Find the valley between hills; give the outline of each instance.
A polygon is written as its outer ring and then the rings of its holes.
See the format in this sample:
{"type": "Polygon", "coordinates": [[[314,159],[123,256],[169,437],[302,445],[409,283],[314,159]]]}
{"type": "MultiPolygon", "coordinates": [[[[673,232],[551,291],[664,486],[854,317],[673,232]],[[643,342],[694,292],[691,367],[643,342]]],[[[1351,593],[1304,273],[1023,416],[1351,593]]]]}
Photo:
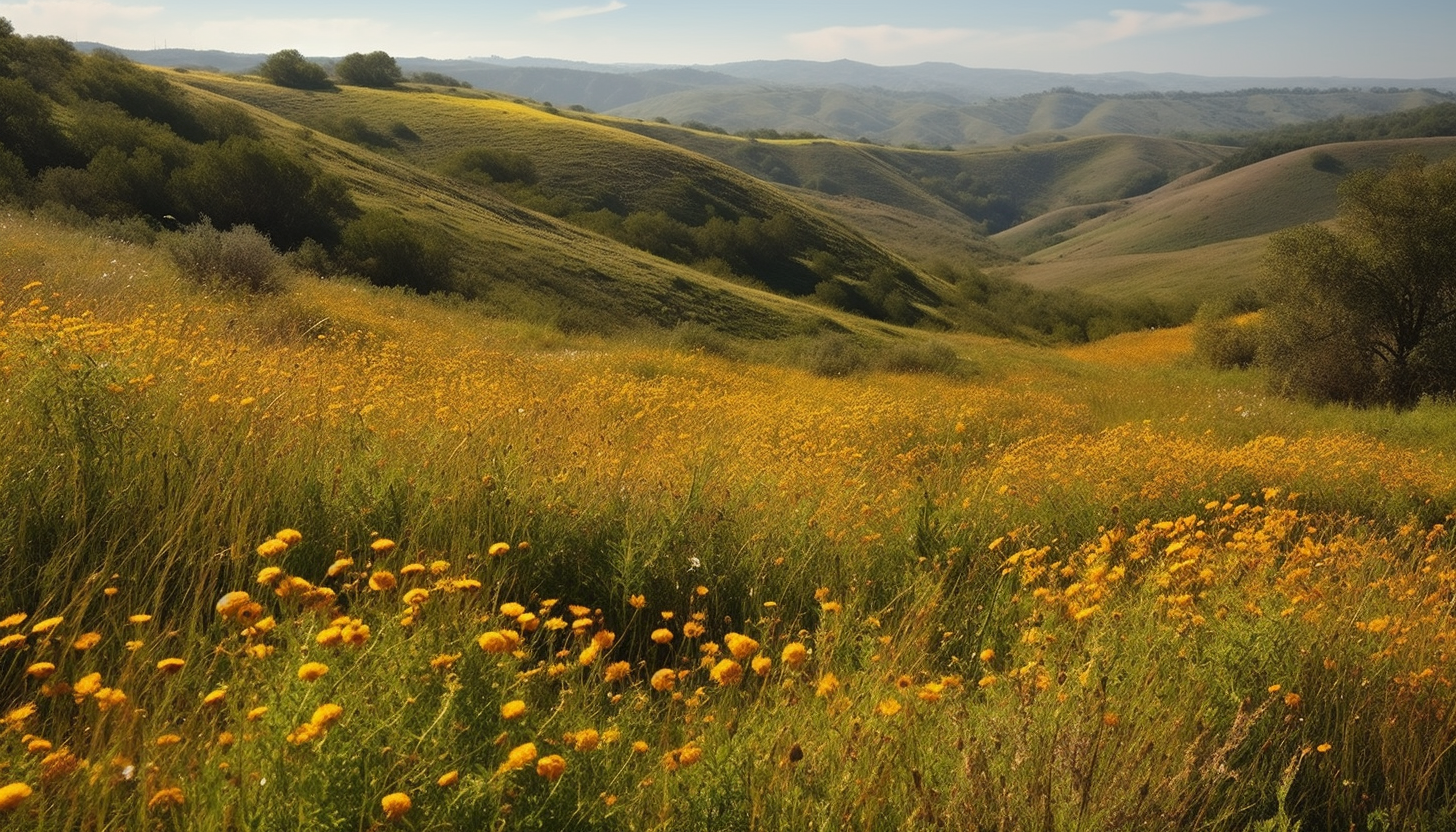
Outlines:
{"type": "Polygon", "coordinates": [[[0,35],[0,568],[0,829],[1210,829],[1445,829],[1456,821],[1455,669],[1456,406],[1438,394],[1398,407],[1325,404],[1281,394],[1263,363],[1214,360],[1210,332],[1234,344],[1269,316],[1271,241],[1295,228],[1343,228],[1342,183],[1420,153],[1435,169],[1456,155],[1456,101],[1439,83],[1209,89],[1193,78],[1094,78],[806,63],[665,69],[399,61],[407,75],[375,87],[326,76],[313,90],[270,83],[255,57],[176,51],[145,63],[7,31],[0,35]]]}

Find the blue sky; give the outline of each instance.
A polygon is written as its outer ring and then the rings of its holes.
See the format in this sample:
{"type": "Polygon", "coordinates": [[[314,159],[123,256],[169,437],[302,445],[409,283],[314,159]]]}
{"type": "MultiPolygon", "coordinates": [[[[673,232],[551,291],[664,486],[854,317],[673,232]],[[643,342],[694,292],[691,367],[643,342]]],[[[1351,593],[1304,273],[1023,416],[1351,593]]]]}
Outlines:
{"type": "Polygon", "coordinates": [[[1369,2],[1365,0],[1129,0],[1087,1],[859,0],[483,0],[468,2],[377,0],[220,3],[159,0],[0,0],[0,16],[10,19],[19,31],[142,49],[164,46],[249,52],[295,48],[315,56],[382,49],[398,57],[537,56],[609,63],[707,64],[739,60],[789,58],[824,60],[846,58],[884,65],[947,61],[969,66],[1068,72],[1140,71],[1235,76],[1330,76],[1408,78],[1456,77],[1456,51],[1449,42],[1456,29],[1456,4],[1449,0],[1369,2]]]}

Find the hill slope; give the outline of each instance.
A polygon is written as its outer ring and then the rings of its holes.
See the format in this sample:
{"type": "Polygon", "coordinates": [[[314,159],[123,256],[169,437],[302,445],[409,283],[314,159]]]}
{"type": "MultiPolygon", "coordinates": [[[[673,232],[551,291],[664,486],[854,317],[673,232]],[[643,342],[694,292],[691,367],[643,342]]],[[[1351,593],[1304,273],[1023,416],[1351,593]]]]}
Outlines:
{"type": "MultiPolygon", "coordinates": [[[[537,209],[573,219],[578,226],[609,232],[676,259],[714,256],[670,235],[706,227],[716,219],[723,223],[778,223],[790,228],[782,255],[753,264],[752,274],[714,266],[710,271],[739,274],[758,287],[789,296],[804,296],[837,272],[850,282],[880,272],[892,275],[896,287],[915,303],[935,307],[950,288],[908,269],[898,258],[830,217],[775,188],[700,155],[568,114],[484,95],[452,95],[414,90],[385,91],[348,87],[332,92],[306,92],[239,79],[189,73],[184,82],[316,129],[349,135],[372,146],[354,154],[394,160],[423,176],[448,168],[462,153],[479,150],[507,154],[529,168],[530,174],[502,189],[471,181],[432,179],[466,198],[498,203],[501,191],[537,209]],[[837,264],[832,274],[812,268],[816,256],[837,264]]],[[[731,258],[742,246],[718,256],[731,258]]]]}
{"type": "Polygon", "coordinates": [[[734,132],[759,128],[812,132],[847,139],[863,137],[881,143],[965,146],[1031,140],[1054,133],[1077,136],[1117,133],[1158,136],[1253,131],[1344,115],[1374,115],[1447,101],[1449,96],[1435,91],[1401,91],[1253,89],[1224,93],[1158,93],[1106,96],[1062,88],[1007,99],[970,103],[937,92],[894,92],[881,89],[739,86],[716,85],[670,92],[612,109],[611,113],[628,117],[707,122],[734,132]]]}
{"type": "Polygon", "coordinates": [[[1421,153],[1434,160],[1456,155],[1456,137],[1331,144],[1287,154],[1212,178],[1191,177],[1138,199],[1048,214],[992,237],[1000,246],[1027,254],[1026,263],[1006,268],[1002,273],[1039,287],[1076,287],[1113,295],[1131,291],[1148,291],[1165,296],[1193,292],[1200,295],[1252,282],[1266,235],[1295,225],[1332,219],[1338,206],[1337,186],[1347,172],[1385,165],[1401,153],[1421,153]]]}
{"type": "Polygon", "coordinates": [[[1220,160],[1227,150],[1199,143],[1125,135],[1107,135],[1021,147],[998,147],[954,152],[914,150],[826,140],[753,140],[647,122],[602,119],[604,123],[656,138],[719,160],[768,181],[873,202],[922,215],[936,222],[966,222],[994,232],[1060,207],[1108,201],[1149,191],[1177,177],[1220,160]]]}

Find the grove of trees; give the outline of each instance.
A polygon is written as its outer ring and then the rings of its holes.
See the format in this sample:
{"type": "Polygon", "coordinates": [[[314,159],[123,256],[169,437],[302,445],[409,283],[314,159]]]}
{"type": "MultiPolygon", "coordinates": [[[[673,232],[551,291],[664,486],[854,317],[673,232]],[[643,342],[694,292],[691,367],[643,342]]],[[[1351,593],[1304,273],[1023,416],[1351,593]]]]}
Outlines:
{"type": "Polygon", "coordinates": [[[358,86],[381,88],[391,87],[404,80],[403,74],[395,59],[382,50],[368,53],[351,53],[340,59],[335,68],[335,73],[342,83],[358,86]]]}

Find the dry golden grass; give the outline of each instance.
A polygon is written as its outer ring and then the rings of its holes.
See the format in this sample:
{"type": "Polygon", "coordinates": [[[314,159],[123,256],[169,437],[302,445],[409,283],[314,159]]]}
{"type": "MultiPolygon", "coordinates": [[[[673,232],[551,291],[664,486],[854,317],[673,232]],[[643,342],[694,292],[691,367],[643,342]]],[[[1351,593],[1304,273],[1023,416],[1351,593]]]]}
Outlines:
{"type": "Polygon", "coordinates": [[[298,281],[279,299],[206,294],[181,282],[158,253],[8,216],[0,221],[0,541],[3,680],[0,821],[16,827],[356,828],[389,823],[439,828],[782,828],[809,820],[819,828],[903,829],[938,823],[1008,828],[1245,827],[1280,815],[1343,827],[1378,815],[1410,829],[1447,822],[1456,721],[1447,696],[1456,556],[1449,533],[1456,455],[1411,436],[1454,419],[1450,407],[1431,407],[1375,431],[1361,414],[1314,411],[1263,399],[1250,377],[1183,368],[1186,331],[1136,333],[1058,354],[968,337],[957,342],[986,369],[972,380],[886,374],[839,380],[626,341],[578,338],[349,282],[298,281]]]}

